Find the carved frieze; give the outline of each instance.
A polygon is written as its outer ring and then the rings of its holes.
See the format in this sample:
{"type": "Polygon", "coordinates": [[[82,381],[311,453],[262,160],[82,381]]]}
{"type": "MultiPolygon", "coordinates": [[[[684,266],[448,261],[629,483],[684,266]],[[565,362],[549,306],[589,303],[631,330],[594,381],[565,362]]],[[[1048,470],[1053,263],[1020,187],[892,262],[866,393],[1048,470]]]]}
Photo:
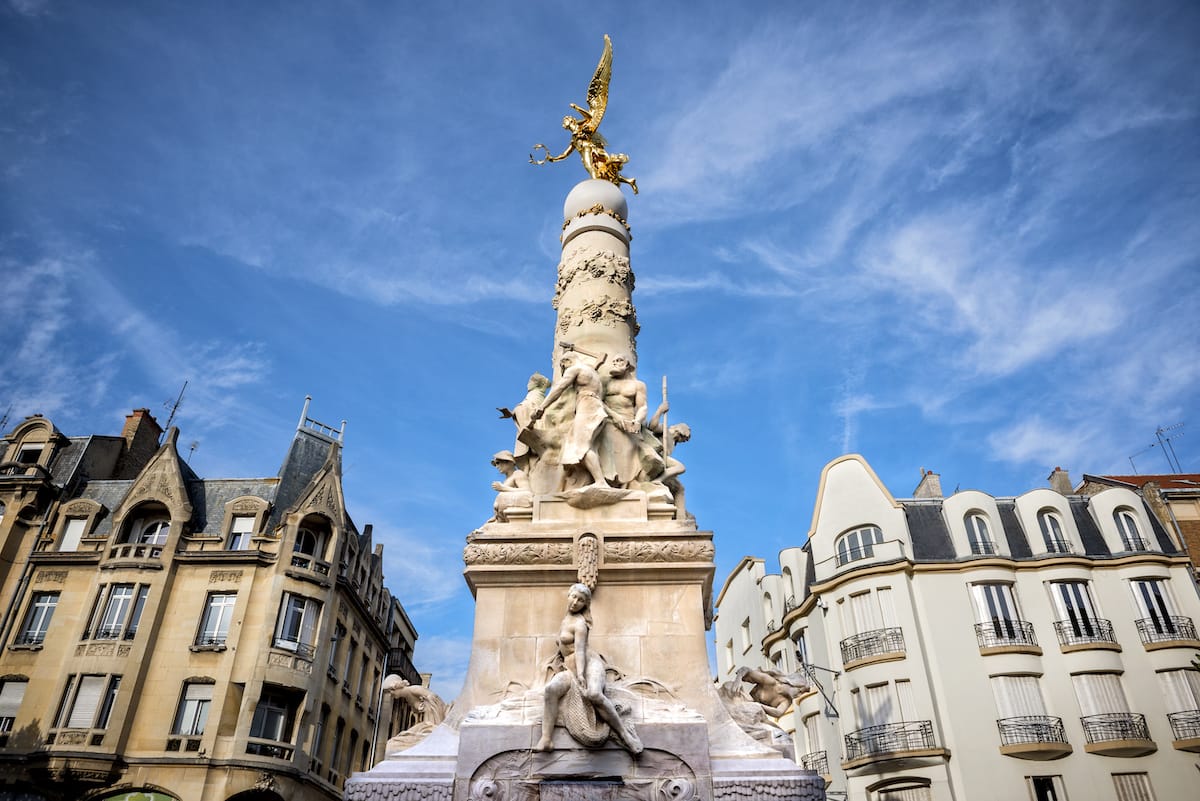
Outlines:
{"type": "Polygon", "coordinates": [[[647,562],[688,562],[711,561],[715,554],[713,544],[707,540],[625,540],[621,541],[606,541],[604,547],[604,557],[606,562],[615,563],[647,562]]]}
{"type": "Polygon", "coordinates": [[[631,229],[626,219],[621,216],[614,210],[606,208],[601,203],[595,203],[591,207],[579,211],[572,217],[565,219],[561,229],[565,232],[569,225],[576,219],[591,215],[599,214],[603,214],[611,217],[621,224],[630,235],[630,239],[632,239],[631,229]]]}
{"type": "Polygon", "coordinates": [[[55,744],[62,745],[75,745],[84,744],[87,740],[88,736],[88,732],[84,731],[60,731],[55,739],[55,744]]]}
{"type": "Polygon", "coordinates": [[[85,656],[112,656],[116,654],[116,643],[106,642],[104,643],[91,643],[86,647],[85,656]]]}
{"type": "Polygon", "coordinates": [[[36,574],[35,583],[52,583],[61,584],[65,582],[67,575],[67,571],[63,570],[41,570],[36,574]]]}
{"type": "Polygon", "coordinates": [[[599,297],[585,301],[581,307],[575,309],[569,308],[559,309],[558,320],[558,331],[560,335],[567,335],[573,327],[578,327],[588,323],[603,325],[609,327],[615,327],[620,324],[628,325],[635,336],[640,330],[640,326],[636,319],[636,313],[633,305],[627,298],[615,298],[606,294],[599,297]]]}
{"type": "Polygon", "coordinates": [[[243,571],[239,570],[223,570],[215,569],[210,572],[209,583],[232,582],[240,581],[243,576],[243,571]]]}
{"type": "Polygon", "coordinates": [[[246,498],[234,502],[230,508],[235,512],[257,512],[262,505],[262,502],[252,499],[246,498]]]}
{"type": "Polygon", "coordinates": [[[504,565],[557,564],[572,564],[572,546],[568,543],[523,542],[477,543],[468,544],[464,550],[464,561],[467,565],[486,564],[504,565]]]}
{"type": "Polygon", "coordinates": [[[97,505],[95,502],[87,500],[77,500],[66,505],[63,509],[64,513],[71,515],[89,514],[96,509],[97,505]]]}

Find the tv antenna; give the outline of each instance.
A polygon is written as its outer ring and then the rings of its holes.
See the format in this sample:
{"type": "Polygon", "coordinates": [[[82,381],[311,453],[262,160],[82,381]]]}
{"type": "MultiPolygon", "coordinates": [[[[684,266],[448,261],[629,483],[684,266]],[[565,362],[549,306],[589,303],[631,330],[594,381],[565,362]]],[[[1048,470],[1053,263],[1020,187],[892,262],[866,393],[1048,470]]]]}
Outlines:
{"type": "Polygon", "coordinates": [[[189,380],[185,380],[178,396],[173,404],[169,400],[163,402],[163,408],[170,408],[170,413],[163,430],[170,428],[179,408],[182,406],[182,400],[189,380]]]}
{"type": "Polygon", "coordinates": [[[1172,439],[1177,438],[1184,435],[1184,422],[1180,422],[1170,426],[1160,426],[1155,429],[1156,442],[1150,444],[1136,453],[1128,457],[1135,476],[1137,472],[1133,458],[1158,447],[1165,457],[1172,472],[1177,474],[1183,472],[1179,461],[1172,446],[1172,439]]]}

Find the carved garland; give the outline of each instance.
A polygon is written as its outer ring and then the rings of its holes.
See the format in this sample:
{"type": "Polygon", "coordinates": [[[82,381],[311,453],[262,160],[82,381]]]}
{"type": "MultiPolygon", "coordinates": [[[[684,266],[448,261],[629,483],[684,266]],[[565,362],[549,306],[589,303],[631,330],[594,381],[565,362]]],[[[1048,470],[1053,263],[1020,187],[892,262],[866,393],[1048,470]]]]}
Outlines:
{"type": "Polygon", "coordinates": [[[464,561],[467,565],[506,564],[520,565],[541,564],[572,564],[572,546],[568,543],[470,543],[464,550],[464,561]]]}
{"type": "Polygon", "coordinates": [[[573,221],[591,215],[602,214],[610,216],[623,226],[632,239],[631,229],[627,221],[614,210],[606,208],[601,203],[596,203],[589,207],[578,212],[572,217],[564,221],[562,228],[564,232],[573,221]]]}
{"type": "Polygon", "coordinates": [[[702,540],[676,541],[645,540],[641,541],[605,541],[604,554],[605,561],[613,563],[648,562],[686,562],[711,561],[716,553],[711,542],[702,540]]]}

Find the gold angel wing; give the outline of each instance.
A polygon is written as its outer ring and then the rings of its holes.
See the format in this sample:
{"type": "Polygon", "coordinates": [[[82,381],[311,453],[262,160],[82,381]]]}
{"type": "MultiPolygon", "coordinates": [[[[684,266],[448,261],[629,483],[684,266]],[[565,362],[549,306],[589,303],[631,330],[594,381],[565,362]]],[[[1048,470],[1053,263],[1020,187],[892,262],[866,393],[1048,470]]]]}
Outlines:
{"type": "Polygon", "coordinates": [[[605,33],[604,40],[604,48],[597,69],[588,86],[587,97],[590,112],[587,119],[583,123],[583,127],[589,132],[596,131],[604,115],[606,109],[612,69],[612,47],[610,37],[605,33]]]}

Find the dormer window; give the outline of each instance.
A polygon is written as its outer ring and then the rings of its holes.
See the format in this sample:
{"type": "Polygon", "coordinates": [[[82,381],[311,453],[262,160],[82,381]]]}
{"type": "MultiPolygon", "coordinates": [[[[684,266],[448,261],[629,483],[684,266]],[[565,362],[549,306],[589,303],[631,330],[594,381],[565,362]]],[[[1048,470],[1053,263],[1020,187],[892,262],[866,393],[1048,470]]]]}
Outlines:
{"type": "Polygon", "coordinates": [[[255,515],[235,515],[232,519],[228,542],[228,550],[245,550],[251,547],[250,541],[254,531],[255,515]]]}
{"type": "Polygon", "coordinates": [[[1142,536],[1134,513],[1128,507],[1114,511],[1114,520],[1119,533],[1124,551],[1144,551],[1149,550],[1148,544],[1142,536]]]}
{"type": "Polygon", "coordinates": [[[145,544],[163,546],[166,542],[170,526],[170,521],[165,519],[153,519],[142,522],[135,541],[140,544],[145,544]]]}
{"type": "Polygon", "coordinates": [[[16,461],[23,464],[37,464],[45,447],[43,443],[30,443],[28,444],[23,444],[19,447],[16,458],[16,461]]]}
{"type": "Polygon", "coordinates": [[[971,553],[979,555],[992,555],[996,553],[995,544],[991,537],[986,517],[981,512],[970,512],[963,518],[968,537],[971,553]]]}
{"type": "Polygon", "coordinates": [[[1062,521],[1057,512],[1049,509],[1043,509],[1038,514],[1038,521],[1047,554],[1066,554],[1072,552],[1071,545],[1065,537],[1062,521]]]}
{"type": "Polygon", "coordinates": [[[837,559],[839,566],[861,559],[873,557],[873,546],[884,543],[881,530],[874,526],[866,526],[849,532],[840,537],[836,545],[837,559]]]}

